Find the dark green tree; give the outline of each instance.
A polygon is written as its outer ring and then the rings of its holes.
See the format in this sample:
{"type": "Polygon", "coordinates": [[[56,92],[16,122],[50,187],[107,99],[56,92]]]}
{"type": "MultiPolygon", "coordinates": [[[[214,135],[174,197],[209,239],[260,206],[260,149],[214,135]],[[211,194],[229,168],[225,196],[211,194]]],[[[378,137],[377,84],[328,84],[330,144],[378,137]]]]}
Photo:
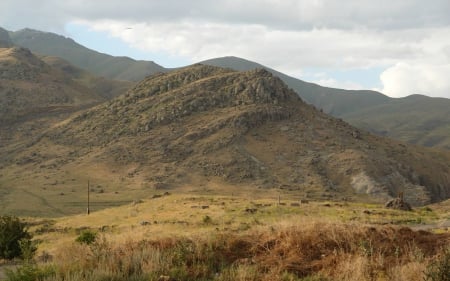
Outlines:
{"type": "Polygon", "coordinates": [[[21,250],[20,241],[26,241],[31,239],[32,237],[27,231],[26,224],[20,221],[17,217],[9,216],[0,216],[0,258],[7,259],[12,259],[16,257],[20,257],[22,253],[21,250]]]}

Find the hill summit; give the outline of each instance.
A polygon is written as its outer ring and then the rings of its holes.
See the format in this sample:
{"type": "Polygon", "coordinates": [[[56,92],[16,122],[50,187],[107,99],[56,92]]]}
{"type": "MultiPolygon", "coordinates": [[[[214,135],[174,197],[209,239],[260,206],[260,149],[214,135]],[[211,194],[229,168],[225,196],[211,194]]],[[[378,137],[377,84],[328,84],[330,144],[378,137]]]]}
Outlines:
{"type": "Polygon", "coordinates": [[[26,149],[13,160],[17,163],[26,163],[18,167],[39,173],[38,167],[51,167],[67,177],[81,171],[105,184],[117,177],[143,183],[143,188],[168,189],[201,186],[219,186],[250,187],[261,191],[274,188],[281,189],[309,198],[333,198],[338,199],[363,198],[382,201],[404,192],[406,201],[416,205],[444,199],[450,197],[450,171],[448,154],[393,141],[358,130],[341,120],[333,118],[305,103],[279,79],[266,70],[260,69],[244,72],[204,65],[194,65],[170,73],[154,75],[143,80],[125,94],[83,112],[50,129],[35,143],[26,145],[26,149]],[[49,146],[58,148],[58,154],[44,149],[49,146]],[[21,162],[21,158],[33,160],[21,162]]]}

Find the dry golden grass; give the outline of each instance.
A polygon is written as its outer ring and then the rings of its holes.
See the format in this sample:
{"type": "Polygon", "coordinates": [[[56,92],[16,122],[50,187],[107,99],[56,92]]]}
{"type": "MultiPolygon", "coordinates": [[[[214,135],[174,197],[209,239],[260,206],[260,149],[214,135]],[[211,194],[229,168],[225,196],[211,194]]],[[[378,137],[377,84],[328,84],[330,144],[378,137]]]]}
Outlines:
{"type": "Polygon", "coordinates": [[[291,206],[296,200],[281,199],[279,206],[277,196],[254,198],[242,196],[221,196],[186,194],[167,195],[124,206],[93,212],[88,216],[84,214],[57,219],[29,219],[34,224],[30,229],[41,242],[37,256],[47,253],[53,256],[53,262],[61,276],[53,280],[106,280],[158,280],[161,275],[186,280],[303,280],[400,280],[422,280],[427,266],[450,240],[448,229],[440,228],[437,234],[421,231],[416,232],[404,226],[435,226],[436,222],[446,218],[448,211],[447,205],[431,206],[431,209],[417,209],[411,212],[388,210],[378,205],[354,203],[316,202],[291,206]],[[94,246],[81,245],[75,242],[76,237],[85,229],[96,232],[99,238],[94,246]]]}
{"type": "Polygon", "coordinates": [[[411,231],[407,228],[384,226],[371,226],[354,223],[327,222],[318,219],[300,223],[286,222],[264,226],[239,233],[226,231],[190,234],[181,234],[163,238],[153,238],[131,237],[119,239],[106,235],[100,235],[96,242],[90,246],[78,244],[72,241],[54,251],[54,264],[58,271],[57,280],[161,280],[160,276],[166,276],[172,280],[359,280],[420,280],[428,263],[450,242],[450,235],[411,231]],[[304,278],[318,278],[322,279],[301,279],[304,278]]]}
{"type": "MultiPolygon", "coordinates": [[[[293,225],[333,223],[346,223],[380,225],[405,225],[413,227],[436,227],[436,223],[446,218],[446,208],[441,208],[438,213],[430,209],[417,209],[412,212],[407,212],[384,209],[381,205],[353,203],[319,202],[311,202],[297,206],[290,205],[299,201],[281,198],[282,205],[278,205],[278,196],[274,192],[272,197],[251,198],[250,195],[230,196],[198,195],[186,194],[168,195],[152,199],[147,199],[137,203],[93,212],[89,216],[85,214],[43,221],[37,219],[31,230],[36,232],[36,238],[43,241],[39,250],[51,252],[67,243],[71,243],[84,228],[103,233],[109,240],[120,243],[124,240],[137,240],[162,238],[182,235],[186,237],[226,231],[238,233],[260,229],[272,228],[277,229],[293,225]]],[[[447,228],[440,228],[439,231],[445,232],[447,228]]],[[[242,195],[247,191],[241,191],[242,195]]]]}

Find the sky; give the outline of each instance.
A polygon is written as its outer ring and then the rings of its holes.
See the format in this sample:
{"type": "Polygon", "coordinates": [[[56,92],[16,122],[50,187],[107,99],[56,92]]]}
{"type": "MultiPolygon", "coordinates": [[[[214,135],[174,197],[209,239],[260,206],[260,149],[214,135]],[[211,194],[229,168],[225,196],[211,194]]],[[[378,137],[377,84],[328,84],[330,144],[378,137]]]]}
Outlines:
{"type": "Polygon", "coordinates": [[[89,48],[109,54],[153,61],[165,67],[178,67],[217,57],[235,56],[254,61],[300,79],[325,86],[349,89],[374,89],[392,97],[402,97],[413,94],[450,98],[450,0],[283,0],[117,0],[0,0],[0,27],[15,31],[26,27],[60,34],[71,38],[89,48]]]}

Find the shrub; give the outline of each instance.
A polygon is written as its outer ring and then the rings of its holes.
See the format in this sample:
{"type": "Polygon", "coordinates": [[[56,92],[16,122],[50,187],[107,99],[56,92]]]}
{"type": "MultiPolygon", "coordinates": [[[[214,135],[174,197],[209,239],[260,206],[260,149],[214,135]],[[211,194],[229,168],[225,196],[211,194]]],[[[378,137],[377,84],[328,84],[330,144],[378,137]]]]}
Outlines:
{"type": "Polygon", "coordinates": [[[425,281],[450,281],[450,246],[449,248],[445,250],[442,256],[437,260],[429,265],[425,273],[425,281]]]}
{"type": "Polygon", "coordinates": [[[34,264],[27,263],[20,267],[15,270],[5,270],[6,281],[39,281],[43,280],[48,277],[55,275],[55,269],[50,266],[46,266],[41,268],[34,264]]]}
{"type": "Polygon", "coordinates": [[[87,231],[84,231],[77,237],[76,242],[83,244],[86,244],[89,245],[96,241],[97,235],[95,232],[89,230],[85,230],[87,231]]]}
{"type": "Polygon", "coordinates": [[[213,222],[211,217],[207,215],[205,215],[202,220],[204,224],[212,224],[212,222],[213,222]]]}
{"type": "Polygon", "coordinates": [[[21,252],[21,256],[24,261],[30,262],[33,258],[36,252],[37,248],[37,243],[34,241],[30,241],[32,240],[24,238],[19,241],[19,245],[21,252]]]}
{"type": "Polygon", "coordinates": [[[17,217],[7,216],[0,216],[0,258],[8,259],[12,259],[16,257],[20,257],[22,254],[20,243],[25,243],[24,244],[31,243],[31,235],[27,232],[25,223],[21,222],[17,217]]]}

